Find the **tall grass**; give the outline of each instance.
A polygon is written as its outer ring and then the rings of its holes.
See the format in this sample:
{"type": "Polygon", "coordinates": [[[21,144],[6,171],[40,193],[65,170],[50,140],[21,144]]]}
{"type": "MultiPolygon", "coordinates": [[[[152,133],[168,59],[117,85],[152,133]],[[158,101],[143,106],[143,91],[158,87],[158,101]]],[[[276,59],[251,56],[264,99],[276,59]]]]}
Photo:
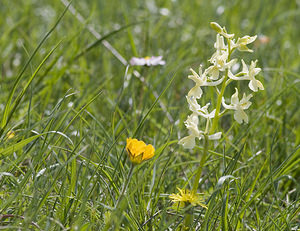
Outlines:
{"type": "MultiPolygon", "coordinates": [[[[110,221],[109,228],[115,230],[180,230],[185,216],[173,209],[169,196],[177,191],[176,187],[193,187],[187,182],[195,175],[203,150],[202,144],[189,152],[177,144],[178,139],[186,135],[183,122],[188,114],[188,107],[184,97],[193,84],[186,78],[190,67],[197,68],[200,63],[207,64],[207,59],[212,53],[216,34],[209,29],[209,22],[216,21],[238,36],[258,34],[259,38],[253,47],[255,53],[249,59],[257,58],[261,68],[260,79],[264,81],[265,91],[259,91],[248,114],[250,122],[246,125],[238,125],[229,115],[221,119],[222,139],[210,148],[206,164],[203,169],[198,191],[203,193],[208,209],[195,207],[191,230],[299,230],[300,191],[299,150],[300,139],[299,86],[300,73],[299,38],[300,4],[296,0],[262,1],[162,1],[158,0],[140,1],[73,1],[69,7],[67,1],[28,1],[2,0],[0,4],[0,58],[1,68],[0,91],[1,125],[0,148],[0,230],[103,230],[110,221]],[[130,168],[125,149],[126,137],[134,137],[152,144],[157,149],[154,158],[135,167],[125,195],[117,210],[114,210],[130,168]],[[166,61],[166,66],[132,67],[126,64],[132,56],[143,56],[162,55],[166,61]]],[[[213,91],[205,90],[202,103],[210,101],[214,106],[213,91]]],[[[240,89],[246,89],[248,84],[240,83],[240,89]]]]}

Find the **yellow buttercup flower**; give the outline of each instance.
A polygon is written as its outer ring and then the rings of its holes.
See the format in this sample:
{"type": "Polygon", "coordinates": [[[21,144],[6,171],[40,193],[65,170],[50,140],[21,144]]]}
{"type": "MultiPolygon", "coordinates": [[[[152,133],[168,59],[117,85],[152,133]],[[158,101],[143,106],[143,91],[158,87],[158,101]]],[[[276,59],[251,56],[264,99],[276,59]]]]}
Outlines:
{"type": "Polygon", "coordinates": [[[186,189],[183,189],[177,188],[179,192],[178,194],[171,194],[169,197],[173,202],[178,203],[180,207],[183,207],[190,204],[193,206],[199,205],[202,207],[207,209],[207,207],[203,204],[200,196],[194,192],[186,189]]]}
{"type": "Polygon", "coordinates": [[[155,149],[154,148],[151,144],[146,145],[143,141],[140,141],[136,139],[128,138],[127,139],[126,149],[131,162],[134,164],[140,164],[142,161],[150,159],[154,156],[155,149]]]}

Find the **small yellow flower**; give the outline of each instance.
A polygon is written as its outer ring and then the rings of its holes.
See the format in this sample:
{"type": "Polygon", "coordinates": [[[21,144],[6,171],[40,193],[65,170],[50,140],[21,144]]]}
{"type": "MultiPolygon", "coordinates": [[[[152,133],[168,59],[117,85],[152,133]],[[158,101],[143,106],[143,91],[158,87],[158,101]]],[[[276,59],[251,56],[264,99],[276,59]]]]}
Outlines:
{"type": "Polygon", "coordinates": [[[178,203],[180,207],[191,204],[193,206],[199,205],[202,207],[207,209],[207,207],[203,204],[201,199],[199,195],[198,196],[195,192],[185,189],[183,189],[177,188],[179,192],[178,194],[171,194],[169,197],[173,202],[178,203]]]}
{"type": "Polygon", "coordinates": [[[150,159],[154,156],[155,149],[154,148],[151,144],[146,145],[143,141],[140,141],[136,139],[128,138],[127,139],[126,149],[131,162],[134,164],[140,164],[142,161],[150,159]]]}
{"type": "Polygon", "coordinates": [[[12,139],[15,135],[16,134],[12,131],[9,131],[7,134],[7,138],[10,139],[12,139]]]}

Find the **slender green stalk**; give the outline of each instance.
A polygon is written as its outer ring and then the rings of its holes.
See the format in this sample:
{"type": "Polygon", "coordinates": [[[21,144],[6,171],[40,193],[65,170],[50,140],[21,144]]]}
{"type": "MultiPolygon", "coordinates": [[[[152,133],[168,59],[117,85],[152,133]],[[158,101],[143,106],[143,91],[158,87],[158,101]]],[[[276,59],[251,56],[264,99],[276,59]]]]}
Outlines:
{"type": "Polygon", "coordinates": [[[131,165],[128,175],[124,184],[121,192],[115,206],[115,209],[117,209],[124,195],[129,184],[130,180],[132,177],[133,170],[135,166],[135,165],[131,163],[131,165]]]}
{"type": "MultiPolygon", "coordinates": [[[[226,82],[228,78],[228,69],[226,69],[225,73],[225,77],[223,81],[220,93],[218,94],[217,103],[216,107],[215,116],[213,120],[212,126],[210,130],[210,134],[213,134],[214,132],[217,128],[219,119],[221,116],[220,117],[220,112],[222,100],[222,98],[224,94],[226,86],[226,82]]],[[[230,47],[230,43],[229,39],[227,39],[228,47],[228,51],[229,55],[228,56],[227,61],[230,61],[231,54],[233,50],[232,51],[230,47]]]]}
{"type": "Polygon", "coordinates": [[[201,175],[203,167],[206,161],[208,151],[208,147],[209,143],[208,137],[205,133],[204,138],[204,146],[202,158],[201,158],[199,166],[194,180],[193,188],[193,192],[196,193],[197,193],[197,189],[198,189],[199,182],[201,175]]]}
{"type": "MultiPolygon", "coordinates": [[[[135,165],[131,163],[131,166],[127,177],[124,184],[123,185],[121,192],[119,195],[119,197],[113,210],[108,221],[103,229],[103,231],[106,231],[110,229],[112,224],[113,224],[113,217],[118,216],[118,214],[121,214],[118,208],[119,208],[120,203],[122,200],[125,194],[129,184],[130,180],[132,177],[133,170],[135,166],[135,165]]],[[[116,228],[117,227],[114,227],[114,231],[116,228]]]]}
{"type": "Polygon", "coordinates": [[[181,227],[181,231],[191,230],[190,229],[191,225],[192,227],[193,219],[193,208],[190,209],[186,212],[182,228],[181,227]]]}
{"type": "MultiPolygon", "coordinates": [[[[205,133],[204,138],[204,145],[203,154],[195,177],[193,186],[192,193],[196,194],[197,192],[198,187],[203,167],[206,161],[208,151],[208,147],[209,143],[208,137],[205,133]]],[[[193,212],[188,211],[185,216],[183,225],[182,230],[188,230],[192,223],[193,219],[193,212]]]]}
{"type": "Polygon", "coordinates": [[[217,129],[218,123],[220,117],[219,113],[220,113],[222,98],[223,97],[226,86],[226,81],[228,77],[228,70],[226,70],[225,75],[225,77],[222,84],[222,87],[217,99],[217,103],[216,107],[215,116],[213,120],[212,126],[210,132],[212,134],[217,129]]]}

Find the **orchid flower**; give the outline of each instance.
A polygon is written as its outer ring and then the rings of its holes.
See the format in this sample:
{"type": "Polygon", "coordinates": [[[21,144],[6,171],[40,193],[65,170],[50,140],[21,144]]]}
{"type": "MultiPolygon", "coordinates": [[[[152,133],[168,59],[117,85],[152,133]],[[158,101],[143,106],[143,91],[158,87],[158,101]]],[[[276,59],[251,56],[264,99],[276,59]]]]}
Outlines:
{"type": "Polygon", "coordinates": [[[199,123],[198,117],[197,115],[193,113],[192,115],[188,116],[187,120],[185,121],[185,125],[187,128],[189,132],[189,135],[181,139],[178,143],[182,145],[183,145],[184,148],[191,149],[195,146],[195,138],[199,136],[200,135],[200,131],[198,129],[198,121],[199,123]]]}
{"type": "Polygon", "coordinates": [[[214,80],[218,79],[220,72],[221,71],[225,71],[226,68],[229,69],[235,64],[237,60],[236,59],[230,60],[228,63],[227,60],[228,54],[225,53],[219,56],[214,57],[214,59],[211,59],[209,60],[213,65],[207,68],[207,73],[209,74],[209,78],[213,80],[214,80]]]}
{"type": "Polygon", "coordinates": [[[256,68],[257,59],[256,61],[252,61],[249,67],[249,69],[242,58],[241,62],[242,61],[243,68],[241,72],[236,75],[243,75],[240,77],[238,77],[234,75],[229,71],[228,76],[230,79],[237,80],[250,80],[249,85],[248,85],[251,90],[255,92],[259,90],[264,90],[263,84],[258,80],[254,78],[261,70],[261,68],[256,68]]]}
{"type": "Polygon", "coordinates": [[[210,79],[215,80],[219,78],[219,72],[221,71],[225,71],[226,67],[228,69],[232,68],[230,67],[235,64],[237,60],[236,59],[230,60],[228,63],[228,57],[229,55],[228,48],[224,43],[224,38],[218,34],[217,33],[217,37],[215,45],[216,51],[208,61],[213,64],[212,66],[208,67],[206,71],[209,76],[210,79]]]}
{"type": "Polygon", "coordinates": [[[193,96],[197,99],[201,98],[203,92],[201,88],[201,86],[216,86],[223,82],[224,77],[217,81],[209,81],[209,79],[207,77],[205,71],[203,74],[202,71],[202,67],[200,64],[199,70],[199,74],[195,72],[191,67],[190,72],[191,70],[192,74],[187,77],[195,82],[195,86],[189,91],[188,96],[193,96]]]}
{"type": "Polygon", "coordinates": [[[249,49],[247,46],[247,44],[249,44],[255,41],[257,37],[257,35],[250,37],[252,36],[245,35],[247,36],[241,37],[243,38],[238,38],[237,43],[236,42],[238,50],[242,51],[253,52],[253,50],[249,49]]]}
{"type": "MultiPolygon", "coordinates": [[[[189,135],[180,139],[178,143],[182,145],[183,145],[184,148],[190,149],[194,148],[195,144],[195,140],[197,137],[200,141],[203,137],[204,139],[205,132],[198,129],[198,125],[199,121],[198,116],[196,113],[192,113],[194,114],[189,115],[185,123],[186,128],[188,129],[189,135]]],[[[211,140],[216,140],[221,138],[221,132],[217,132],[217,133],[210,135],[208,135],[208,139],[211,140]]],[[[208,104],[201,108],[202,109],[207,112],[207,107],[210,105],[208,104]]]]}
{"type": "Polygon", "coordinates": [[[208,109],[208,108],[210,104],[211,103],[207,103],[205,106],[201,107],[198,103],[195,97],[191,96],[186,96],[190,111],[191,111],[195,114],[199,115],[207,119],[211,119],[214,118],[215,114],[215,109],[211,112],[209,114],[208,109]]]}
{"type": "Polygon", "coordinates": [[[247,96],[246,95],[244,92],[243,97],[241,100],[239,100],[238,95],[238,90],[239,89],[235,88],[236,92],[232,95],[231,100],[231,104],[229,105],[226,104],[224,98],[222,98],[222,104],[224,108],[228,109],[235,110],[234,114],[234,118],[240,125],[243,121],[247,123],[248,123],[248,117],[244,110],[248,109],[252,103],[248,100],[252,97],[252,94],[251,94],[247,96]]]}

